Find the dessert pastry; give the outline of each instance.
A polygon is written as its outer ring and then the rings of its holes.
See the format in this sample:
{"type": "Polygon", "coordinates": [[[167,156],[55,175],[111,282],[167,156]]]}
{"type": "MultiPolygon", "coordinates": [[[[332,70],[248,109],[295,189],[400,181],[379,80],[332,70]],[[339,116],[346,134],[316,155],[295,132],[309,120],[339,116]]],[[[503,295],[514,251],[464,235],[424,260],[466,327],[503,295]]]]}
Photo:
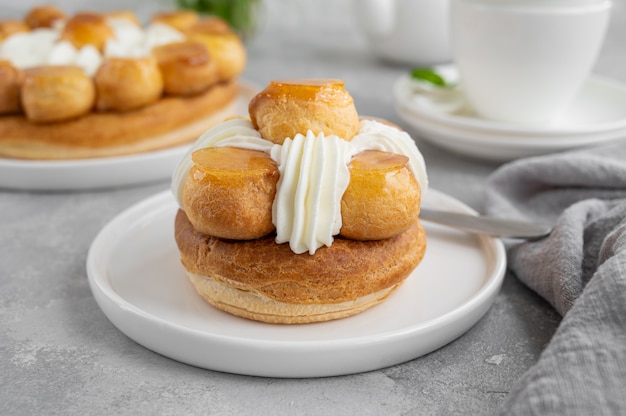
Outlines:
{"type": "Polygon", "coordinates": [[[32,8],[25,16],[24,21],[31,29],[46,28],[50,28],[59,22],[66,20],[66,15],[63,11],[52,5],[45,5],[32,8]]]}
{"type": "Polygon", "coordinates": [[[184,95],[196,94],[203,91],[218,81],[218,67],[216,61],[213,60],[207,49],[200,43],[192,41],[179,42],[163,45],[155,48],[154,52],[158,65],[160,71],[163,77],[164,87],[165,94],[184,95]]]}
{"type": "Polygon", "coordinates": [[[175,237],[186,273],[195,289],[205,300],[219,309],[238,316],[271,323],[301,323],[325,321],[355,315],[381,302],[396,290],[420,262],[425,252],[426,237],[418,219],[421,195],[428,185],[423,159],[412,139],[395,126],[373,120],[359,119],[352,98],[340,80],[288,80],[272,82],[249,103],[249,117],[227,120],[204,133],[175,170],[171,188],[180,206],[175,221],[175,237]]]}
{"type": "Polygon", "coordinates": [[[250,117],[253,125],[261,134],[266,139],[281,145],[286,137],[294,137],[296,133],[311,131],[316,135],[322,132],[328,135],[335,135],[350,141],[359,129],[359,118],[351,96],[344,90],[343,81],[312,80],[294,90],[292,83],[277,81],[271,82],[266,89],[252,99],[249,105],[250,117]],[[302,114],[297,119],[293,119],[293,114],[302,114]]]}
{"type": "Polygon", "coordinates": [[[237,78],[245,68],[246,54],[242,42],[223,20],[216,18],[201,18],[194,12],[186,11],[156,14],[148,25],[142,26],[133,12],[122,10],[100,13],[82,12],[69,16],[54,6],[42,6],[31,9],[23,19],[0,21],[0,157],[27,159],[69,159],[114,156],[160,149],[190,142],[220,119],[219,112],[228,108],[239,92],[237,78]],[[196,25],[204,30],[200,41],[186,31],[196,25]],[[207,45],[212,37],[219,37],[220,47],[212,51],[207,45]],[[210,33],[206,27],[220,28],[210,33]]]}
{"type": "Polygon", "coordinates": [[[21,90],[21,102],[28,119],[34,122],[42,122],[55,121],[75,118],[89,112],[94,105],[95,89],[93,81],[81,68],[74,66],[41,66],[24,70],[24,78],[21,90]]]}
{"type": "Polygon", "coordinates": [[[13,34],[26,32],[30,30],[29,26],[24,22],[17,20],[5,20],[0,22],[0,42],[13,34]]]}
{"type": "Polygon", "coordinates": [[[127,111],[136,109],[153,103],[160,99],[163,91],[163,77],[155,58],[150,56],[141,58],[109,58],[100,66],[94,77],[97,95],[96,109],[102,111],[127,111]]]}
{"type": "Polygon", "coordinates": [[[70,18],[66,23],[61,32],[60,39],[69,41],[72,45],[78,49],[88,45],[92,45],[100,51],[102,51],[107,41],[114,37],[114,33],[112,29],[107,23],[104,16],[98,14],[88,13],[79,13],[70,18]]]}

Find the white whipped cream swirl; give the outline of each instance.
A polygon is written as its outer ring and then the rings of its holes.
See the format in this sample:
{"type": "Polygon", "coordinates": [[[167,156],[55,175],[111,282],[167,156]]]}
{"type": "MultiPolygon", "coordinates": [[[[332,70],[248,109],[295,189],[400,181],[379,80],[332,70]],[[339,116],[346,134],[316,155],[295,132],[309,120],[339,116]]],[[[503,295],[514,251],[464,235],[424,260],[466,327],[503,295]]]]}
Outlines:
{"type": "Polygon", "coordinates": [[[308,252],[312,255],[321,245],[330,246],[333,241],[333,236],[338,234],[342,226],[341,211],[341,199],[349,183],[350,175],[348,165],[350,159],[349,142],[333,135],[325,137],[321,132],[317,137],[309,130],[306,136],[298,134],[292,139],[286,139],[282,146],[277,146],[272,149],[271,156],[278,163],[280,176],[277,186],[277,191],[272,209],[272,220],[276,228],[276,242],[279,244],[288,242],[292,251],[297,254],[308,252]]]}

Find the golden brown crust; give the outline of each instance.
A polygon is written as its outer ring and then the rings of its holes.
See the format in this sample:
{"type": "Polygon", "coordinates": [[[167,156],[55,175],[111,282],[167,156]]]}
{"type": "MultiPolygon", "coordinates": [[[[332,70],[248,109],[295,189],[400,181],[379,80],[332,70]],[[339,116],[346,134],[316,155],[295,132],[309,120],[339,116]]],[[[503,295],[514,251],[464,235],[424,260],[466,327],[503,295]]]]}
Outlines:
{"type": "Polygon", "coordinates": [[[245,48],[241,40],[237,34],[233,33],[213,33],[195,32],[187,34],[189,39],[203,44],[207,49],[212,59],[217,63],[219,80],[225,80],[237,77],[244,71],[247,60],[247,57],[245,48]]]}
{"type": "Polygon", "coordinates": [[[369,150],[359,153],[354,157],[349,165],[350,173],[350,182],[342,197],[341,203],[342,225],[340,233],[344,237],[357,240],[374,240],[388,238],[406,231],[418,218],[421,200],[421,190],[417,181],[408,166],[408,158],[402,155],[378,151],[369,150]]]}
{"type": "Polygon", "coordinates": [[[97,93],[96,110],[101,111],[119,111],[123,112],[136,109],[155,102],[160,99],[163,91],[163,79],[155,57],[145,57],[141,58],[107,58],[96,72],[94,79],[97,93]]]}
{"type": "Polygon", "coordinates": [[[106,41],[114,37],[114,32],[107,24],[104,16],[93,13],[78,13],[69,19],[61,32],[60,39],[68,41],[74,45],[78,49],[91,44],[101,52],[104,48],[106,41]]]}
{"type": "Polygon", "coordinates": [[[42,28],[49,28],[53,26],[55,21],[63,20],[66,18],[66,14],[61,10],[54,6],[50,5],[44,5],[42,6],[34,7],[26,14],[24,21],[31,29],[42,28]]]}
{"type": "Polygon", "coordinates": [[[95,89],[93,81],[79,66],[40,66],[24,70],[24,78],[21,90],[21,102],[25,113],[29,121],[40,123],[45,122],[56,122],[75,118],[87,114],[92,110],[95,100],[95,89]]]}
{"type": "Polygon", "coordinates": [[[426,248],[426,240],[424,231],[418,221],[405,232],[393,238],[375,241],[359,241],[337,238],[331,246],[318,249],[314,255],[293,253],[287,244],[276,244],[273,236],[247,241],[225,240],[205,235],[196,231],[184,212],[179,210],[175,222],[175,238],[181,254],[181,261],[187,272],[217,280],[239,290],[252,292],[280,303],[310,305],[339,304],[352,301],[396,286],[405,280],[422,259],[426,248]]]}
{"type": "Polygon", "coordinates": [[[10,114],[19,113],[22,111],[21,98],[21,92],[24,76],[23,72],[7,61],[0,60],[0,114],[10,114]]]}
{"type": "Polygon", "coordinates": [[[17,33],[30,31],[30,29],[28,25],[22,21],[11,19],[7,19],[9,20],[4,20],[0,21],[0,41],[1,41],[10,36],[17,33]]]}
{"type": "Polygon", "coordinates": [[[273,81],[249,102],[249,113],[253,125],[265,139],[281,145],[288,136],[292,138],[297,134],[306,135],[309,129],[315,134],[335,135],[349,141],[359,131],[359,118],[352,98],[344,87],[344,82],[340,80],[285,80],[283,81],[273,81]]]}
{"type": "Polygon", "coordinates": [[[153,53],[157,61],[160,72],[163,77],[164,91],[166,94],[183,95],[189,95],[198,93],[204,91],[218,81],[218,68],[217,64],[211,57],[208,51],[204,45],[198,42],[190,41],[183,41],[160,46],[153,49],[153,53]]]}
{"type": "Polygon", "coordinates": [[[269,323],[286,324],[297,324],[319,322],[349,317],[364,311],[382,302],[390,296],[402,283],[356,299],[351,301],[331,304],[298,304],[279,302],[275,301],[255,292],[241,290],[230,286],[226,283],[208,277],[187,272],[188,277],[198,293],[210,304],[221,310],[240,317],[269,323]]]}
{"type": "Polygon", "coordinates": [[[233,101],[239,90],[238,84],[234,81],[216,85],[205,93],[191,97],[166,97],[151,105],[137,110],[124,113],[91,113],[78,119],[42,125],[29,122],[25,117],[17,115],[0,117],[0,156],[27,159],[68,159],[113,156],[160,149],[190,142],[216,122],[213,117],[216,113],[233,101]]]}
{"type": "Polygon", "coordinates": [[[262,237],[274,231],[272,220],[272,207],[279,175],[276,164],[265,152],[229,147],[218,147],[200,150],[193,153],[193,161],[197,162],[191,170],[183,186],[183,204],[190,220],[198,232],[223,238],[244,240],[262,237]],[[204,154],[210,157],[210,165],[201,160],[204,154]],[[225,166],[214,166],[221,161],[225,162],[225,166]]]}

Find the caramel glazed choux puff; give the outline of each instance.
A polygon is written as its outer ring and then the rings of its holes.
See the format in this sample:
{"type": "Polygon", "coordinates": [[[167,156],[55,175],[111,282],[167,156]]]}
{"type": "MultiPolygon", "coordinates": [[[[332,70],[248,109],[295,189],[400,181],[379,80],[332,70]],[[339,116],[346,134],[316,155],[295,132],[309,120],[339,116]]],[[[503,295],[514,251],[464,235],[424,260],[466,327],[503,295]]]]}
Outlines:
{"type": "Polygon", "coordinates": [[[317,322],[352,316],[382,302],[397,289],[422,260],[426,246],[426,235],[418,219],[422,192],[427,189],[427,177],[423,158],[411,136],[394,126],[380,121],[359,118],[352,99],[341,80],[291,80],[272,82],[249,102],[249,118],[231,118],[205,132],[180,162],[172,176],[172,191],[180,207],[175,220],[175,238],[186,274],[197,291],[208,303],[223,311],[242,317],[265,322],[286,324],[317,322]]]}
{"type": "Polygon", "coordinates": [[[191,11],[177,11],[157,14],[143,27],[132,12],[89,13],[83,12],[70,16],[54,6],[42,6],[31,9],[22,20],[0,20],[0,157],[27,159],[71,159],[115,156],[160,149],[191,142],[226,115],[239,92],[237,78],[246,66],[246,51],[238,35],[231,31],[227,23],[215,17],[203,17],[191,11]]]}

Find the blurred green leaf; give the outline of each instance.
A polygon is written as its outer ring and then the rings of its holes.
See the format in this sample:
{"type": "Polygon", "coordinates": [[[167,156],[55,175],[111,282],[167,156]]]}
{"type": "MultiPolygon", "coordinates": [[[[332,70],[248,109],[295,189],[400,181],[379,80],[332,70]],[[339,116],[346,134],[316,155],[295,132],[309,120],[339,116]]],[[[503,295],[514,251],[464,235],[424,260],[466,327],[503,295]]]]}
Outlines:
{"type": "Polygon", "coordinates": [[[414,68],[411,72],[411,77],[416,80],[425,81],[435,85],[443,87],[447,86],[445,79],[434,70],[431,68],[414,68]]]}

